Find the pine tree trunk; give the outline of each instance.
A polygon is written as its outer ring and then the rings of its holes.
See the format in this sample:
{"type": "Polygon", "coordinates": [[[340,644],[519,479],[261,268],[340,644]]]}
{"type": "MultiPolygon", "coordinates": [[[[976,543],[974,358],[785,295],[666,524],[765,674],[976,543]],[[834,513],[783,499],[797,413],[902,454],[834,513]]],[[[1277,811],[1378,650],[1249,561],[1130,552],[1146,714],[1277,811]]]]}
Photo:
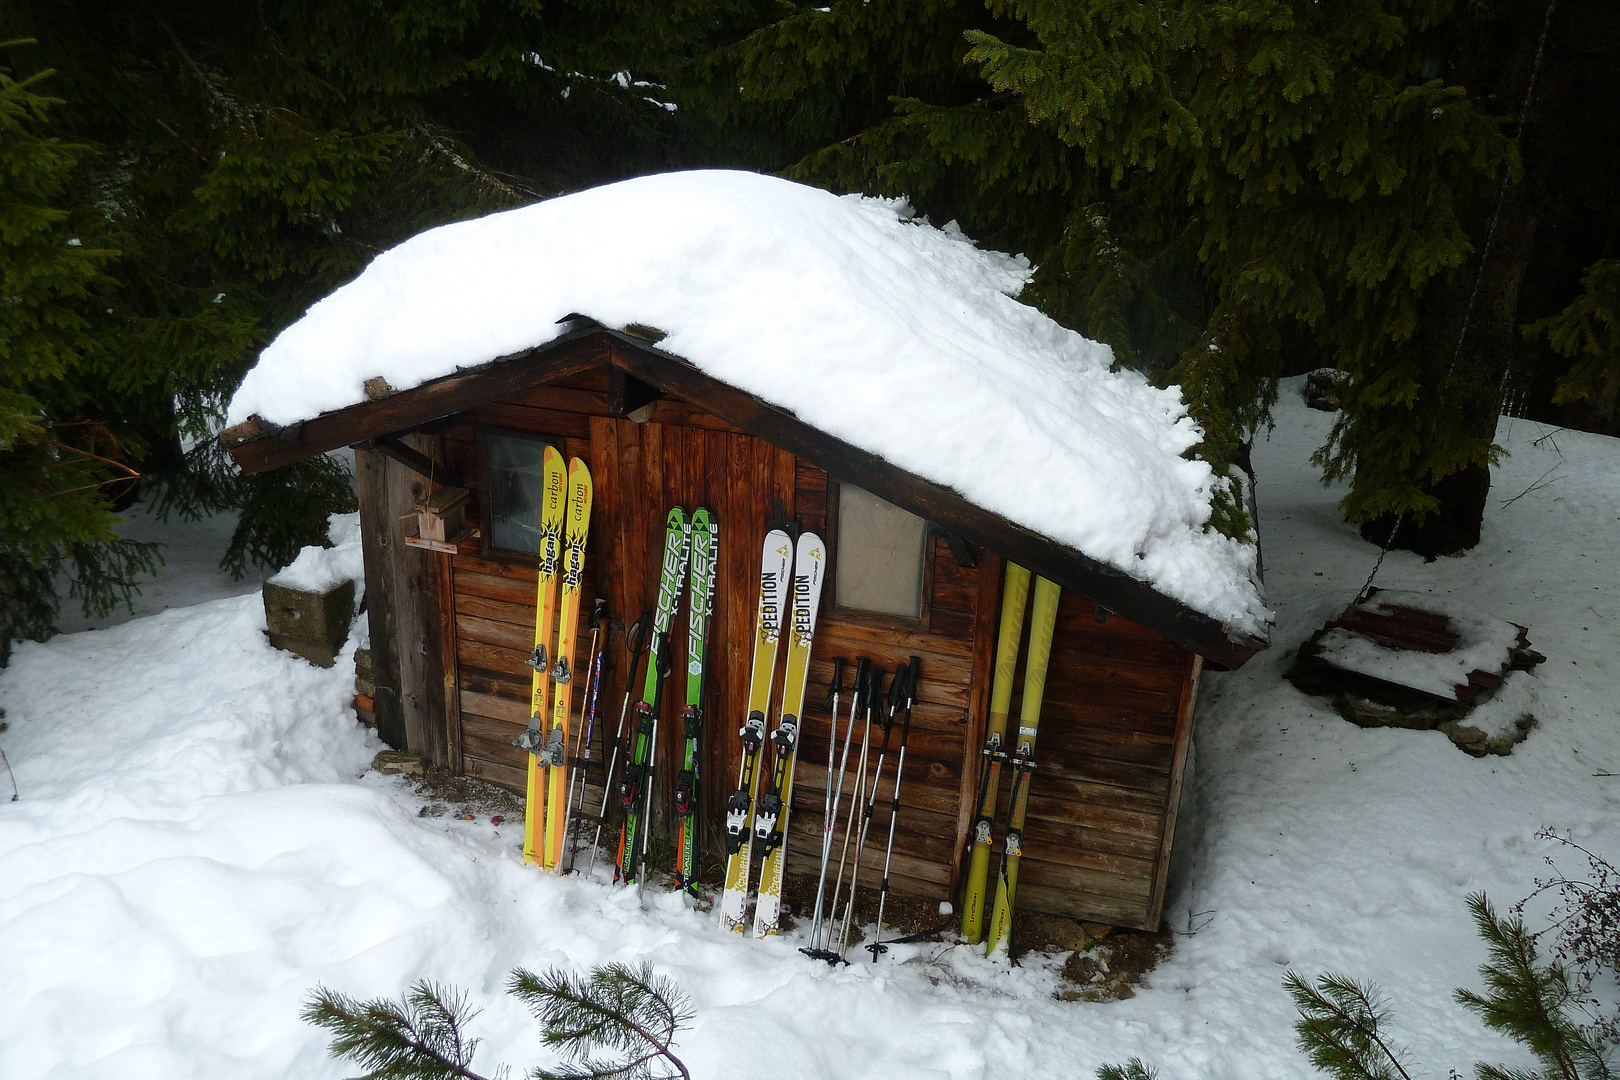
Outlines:
{"type": "MultiPolygon", "coordinates": [[[[1479,257],[1451,280],[1432,289],[1420,332],[1427,341],[1439,372],[1438,396],[1444,411],[1458,420],[1467,438],[1494,440],[1506,383],[1514,357],[1523,351],[1518,317],[1519,297],[1552,173],[1570,79],[1556,62],[1556,0],[1505,0],[1494,9],[1502,24],[1494,29],[1510,42],[1494,82],[1495,99],[1518,109],[1533,76],[1534,92],[1517,135],[1524,171],[1484,208],[1472,234],[1479,257]],[[1538,69],[1537,58],[1548,16],[1555,18],[1538,69]]],[[[1428,558],[1459,553],[1478,545],[1490,486],[1489,468],[1476,464],[1449,475],[1427,489],[1440,501],[1440,509],[1417,521],[1411,514],[1401,519],[1392,541],[1395,518],[1387,515],[1362,524],[1361,535],[1370,541],[1416,552],[1428,558]]]]}

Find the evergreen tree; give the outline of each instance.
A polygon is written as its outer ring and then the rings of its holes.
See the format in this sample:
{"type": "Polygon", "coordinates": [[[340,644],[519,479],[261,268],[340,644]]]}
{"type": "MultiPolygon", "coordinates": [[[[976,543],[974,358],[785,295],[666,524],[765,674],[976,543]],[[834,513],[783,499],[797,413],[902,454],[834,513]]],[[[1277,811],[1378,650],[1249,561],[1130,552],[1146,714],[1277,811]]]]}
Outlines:
{"type": "Polygon", "coordinates": [[[1377,990],[1337,975],[1323,975],[1312,985],[1291,971],[1283,982],[1301,1016],[1296,1025],[1299,1046],[1316,1068],[1339,1080],[1413,1080],[1402,1061],[1402,1054],[1388,1042],[1383,1028],[1390,1015],[1377,990]]]}
{"type": "Polygon", "coordinates": [[[1539,321],[1526,329],[1531,338],[1545,337],[1554,351],[1575,363],[1559,381],[1554,400],[1561,404],[1588,403],[1611,425],[1620,419],[1620,260],[1600,259],[1583,274],[1581,292],[1562,312],[1539,321]]]}
{"type": "Polygon", "coordinates": [[[0,5],[0,38],[33,36],[38,46],[0,48],[0,58],[25,76],[6,95],[6,154],[17,161],[6,182],[7,293],[27,302],[0,315],[6,324],[4,466],[10,473],[2,542],[25,547],[4,557],[0,642],[50,633],[57,605],[55,564],[77,561],[95,604],[130,588],[156,555],[116,540],[115,494],[103,481],[139,474],[157,512],[189,517],[237,509],[241,521],[223,564],[234,573],[287,560],[304,544],[324,543],[327,514],[354,507],[348,479],[334,459],[318,459],[254,477],[241,477],[212,440],[225,403],[262,346],[313,302],[353,276],[374,254],[427,227],[724,151],[725,137],[672,105],[657,79],[749,11],[747,5],[694,0],[652,7],[620,0],[415,2],[383,5],[366,0],[122,4],[106,0],[67,0],[52,5],[0,5]],[[55,103],[43,102],[31,80],[48,72],[55,103]]]}
{"type": "MultiPolygon", "coordinates": [[[[1539,963],[1534,939],[1518,916],[1500,917],[1482,892],[1467,899],[1476,928],[1488,946],[1488,961],[1478,969],[1487,989],[1483,994],[1459,988],[1454,998],[1477,1015],[1493,1030],[1509,1036],[1533,1054],[1541,1067],[1535,1071],[1478,1063],[1474,1071],[1479,1080],[1611,1080],[1614,1074],[1604,1053],[1603,1028],[1584,1028],[1573,1015],[1584,1004],[1562,963],[1539,963]]],[[[1298,1047],[1316,1068],[1337,1080],[1414,1080],[1405,1062],[1406,1053],[1393,1044],[1385,1029],[1391,1015],[1378,989],[1335,974],[1321,975],[1313,984],[1290,970],[1283,981],[1300,1014],[1295,1026],[1298,1047]]],[[[1612,866],[1593,857],[1597,881],[1579,883],[1560,878],[1544,887],[1586,886],[1604,893],[1603,911],[1614,906],[1612,866]]],[[[1125,1066],[1109,1065],[1099,1070],[1098,1080],[1148,1080],[1157,1074],[1134,1058],[1125,1066]]],[[[1606,916],[1583,926],[1611,931],[1611,919],[1606,916]]],[[[1612,958],[1615,948],[1610,940],[1602,955],[1612,958]]]]}
{"type": "Polygon", "coordinates": [[[154,568],[159,558],[154,547],[117,538],[108,489],[135,477],[128,447],[113,428],[80,411],[79,382],[103,365],[105,354],[96,313],[107,285],[103,267],[118,253],[105,245],[99,221],[64,209],[64,194],[76,183],[84,147],[48,135],[50,112],[60,102],[39,92],[47,71],[19,81],[0,66],[0,297],[0,458],[0,665],[6,661],[15,638],[42,636],[53,628],[58,609],[57,576],[71,573],[71,591],[90,613],[104,614],[129,597],[131,579],[154,568]]]}
{"type": "Polygon", "coordinates": [[[1040,268],[1026,297],[1063,322],[1112,345],[1120,361],[1181,383],[1208,439],[1200,452],[1221,467],[1267,422],[1275,375],[1330,365],[1349,375],[1339,424],[1317,458],[1327,478],[1351,478],[1345,513],[1380,542],[1400,523],[1398,543],[1430,552],[1466,549],[1478,537],[1497,415],[1515,363],[1525,363],[1517,326],[1568,304],[1542,290],[1519,302],[1542,215],[1580,179],[1583,205],[1613,208],[1613,121],[1566,130],[1567,118],[1597,111],[1614,68],[1615,10],[1595,0],[1481,0],[1367,0],[1327,5],[1297,0],[988,0],[986,9],[938,2],[910,29],[911,6],[879,1],[794,11],[726,52],[743,97],[767,116],[790,100],[823,102],[853,87],[866,102],[865,69],[902,73],[883,84],[892,111],[815,109],[825,141],[790,170],[830,186],[906,195],[936,218],[955,218],[983,242],[1027,252],[1040,268]],[[962,33],[971,80],[941,43],[962,33]],[[1589,134],[1602,149],[1569,150],[1589,134]]]}
{"type": "MultiPolygon", "coordinates": [[[[512,973],[507,989],[529,1007],[541,1024],[543,1042],[561,1052],[565,1063],[559,1068],[534,1067],[526,1074],[534,1080],[690,1080],[690,1073],[672,1050],[674,1037],[691,1019],[689,1003],[678,987],[644,963],[635,967],[615,963],[597,967],[586,977],[555,968],[538,975],[519,968],[512,973]]],[[[468,1008],[465,994],[423,981],[414,984],[399,1002],[382,999],[360,1001],[321,987],[302,1012],[304,1020],[333,1032],[331,1055],[352,1060],[367,1070],[362,1080],[486,1080],[470,1068],[479,1041],[465,1034],[476,1012],[468,1008]]]]}

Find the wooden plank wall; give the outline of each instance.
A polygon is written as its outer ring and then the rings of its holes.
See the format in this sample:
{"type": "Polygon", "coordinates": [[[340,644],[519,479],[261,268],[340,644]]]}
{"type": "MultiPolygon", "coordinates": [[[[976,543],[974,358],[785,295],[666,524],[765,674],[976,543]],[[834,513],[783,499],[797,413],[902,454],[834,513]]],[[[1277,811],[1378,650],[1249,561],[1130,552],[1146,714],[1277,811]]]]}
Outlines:
{"type": "MultiPolygon", "coordinates": [[[[994,584],[1000,564],[993,556],[974,569],[958,566],[943,539],[930,539],[925,621],[920,624],[833,608],[834,596],[826,594],[816,636],[793,803],[797,827],[789,832],[788,874],[814,876],[819,866],[831,719],[826,703],[834,656],[846,659],[846,683],[852,680],[856,660],[863,656],[890,675],[911,656],[919,657],[921,669],[901,793],[891,885],[894,891],[936,899],[950,898],[965,824],[960,812],[969,716],[982,712],[989,681],[975,678],[975,644],[983,578],[994,584]]],[[[872,829],[879,834],[862,864],[861,884],[875,887],[881,880],[883,842],[886,838],[900,732],[896,724],[878,789],[872,829]]],[[[797,494],[804,528],[825,531],[829,488],[828,474],[802,461],[796,471],[797,494]]],[[[845,789],[847,806],[863,723],[853,738],[845,789]]],[[[882,729],[874,727],[870,754],[874,768],[882,743],[882,729]]],[[[848,720],[847,694],[836,737],[840,753],[848,720]]],[[[998,597],[992,587],[989,597],[991,611],[998,597]]]]}
{"type": "MultiPolygon", "coordinates": [[[[710,866],[718,865],[720,807],[736,783],[757,590],[758,551],[776,498],[809,529],[825,531],[829,485],[826,473],[683,402],[659,401],[642,424],[608,416],[606,369],[465,412],[440,435],[445,460],[475,484],[470,514],[483,516],[474,430],[481,424],[542,435],[591,463],[596,489],[582,617],[596,595],[606,596],[612,615],[626,625],[655,603],[663,513],[672,505],[711,507],[721,527],[719,576],[711,637],[701,811],[710,866]]],[[[1065,593],[1060,609],[1032,788],[1020,892],[1023,907],[1135,926],[1157,925],[1167,833],[1179,788],[1178,734],[1193,661],[1189,653],[1115,614],[1099,623],[1089,600],[1065,593]]],[[[813,658],[790,836],[789,874],[814,874],[818,855],[830,721],[824,702],[834,657],[866,656],[889,673],[913,654],[923,663],[898,823],[893,888],[937,900],[952,897],[977,788],[1002,566],[995,554],[982,551],[977,568],[959,567],[942,539],[933,540],[925,621],[922,625],[837,610],[825,596],[813,658]]],[[[460,732],[446,734],[464,772],[522,790],[522,755],[511,743],[526,721],[535,585],[534,561],[484,551],[476,539],[445,561],[443,607],[454,612],[455,694],[460,732]]],[[[661,712],[656,808],[670,806],[686,657],[684,605],[671,646],[672,672],[661,712]]],[[[593,758],[599,763],[618,720],[625,684],[622,628],[611,635],[593,758]]],[[[891,799],[894,755],[890,752],[879,807],[891,799]]],[[[863,884],[876,884],[882,861],[870,852],[863,884]]],[[[887,834],[887,811],[878,810],[873,829],[887,834]]],[[[587,806],[599,806],[600,789],[593,787],[587,806]]]]}
{"type": "MultiPolygon", "coordinates": [[[[1019,888],[1020,900],[1037,909],[1085,915],[1121,925],[1156,929],[1163,895],[1158,873],[1166,828],[1172,827],[1187,734],[1182,723],[1184,695],[1193,671],[1194,655],[1115,613],[1098,623],[1096,607],[1084,597],[1066,591],[1061,599],[1037,745],[1019,888]]],[[[1015,719],[1022,700],[1021,687],[1013,696],[1015,719]]]]}

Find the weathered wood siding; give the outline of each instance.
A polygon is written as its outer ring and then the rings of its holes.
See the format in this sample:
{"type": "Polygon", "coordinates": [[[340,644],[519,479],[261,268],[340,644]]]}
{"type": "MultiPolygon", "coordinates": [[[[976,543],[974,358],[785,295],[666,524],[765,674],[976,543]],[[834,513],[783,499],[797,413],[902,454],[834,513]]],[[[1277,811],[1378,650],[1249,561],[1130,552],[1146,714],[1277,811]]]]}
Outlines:
{"type": "MultiPolygon", "coordinates": [[[[635,422],[610,415],[608,371],[601,369],[464,412],[439,430],[443,459],[474,486],[469,515],[488,529],[476,435],[479,425],[542,436],[591,464],[596,491],[581,620],[599,594],[622,625],[610,637],[592,760],[599,762],[618,724],[626,678],[622,628],[655,604],[664,514],[671,505],[710,507],[720,526],[719,573],[711,640],[701,801],[707,859],[718,864],[720,807],[736,783],[751,650],[760,548],[776,499],[808,529],[826,530],[830,479],[821,469],[685,403],[661,400],[635,422]]],[[[1116,614],[1099,623],[1089,600],[1066,593],[1060,609],[1032,788],[1020,890],[1022,907],[1136,926],[1157,925],[1186,744],[1193,656],[1116,614]]],[[[924,617],[920,624],[840,610],[825,596],[813,657],[790,836],[789,874],[813,874],[819,849],[830,718],[824,703],[834,657],[866,656],[890,674],[912,654],[923,661],[896,838],[894,889],[936,899],[952,898],[976,798],[1002,571],[997,555],[980,551],[977,567],[960,567],[942,538],[931,538],[924,617]]],[[[440,742],[457,768],[521,791],[523,756],[512,744],[527,718],[536,577],[533,559],[492,552],[473,539],[456,556],[439,556],[440,602],[454,631],[441,650],[454,661],[440,742]]],[[[677,617],[660,725],[656,809],[670,807],[687,655],[684,614],[677,617]]],[[[891,745],[879,806],[891,799],[895,755],[891,745]]],[[[869,851],[866,884],[876,884],[882,862],[869,851]]],[[[873,827],[886,835],[888,817],[880,808],[873,827]]],[[[593,812],[602,797],[593,785],[586,804],[593,812]]],[[[590,627],[582,622],[581,665],[590,627]]]]}

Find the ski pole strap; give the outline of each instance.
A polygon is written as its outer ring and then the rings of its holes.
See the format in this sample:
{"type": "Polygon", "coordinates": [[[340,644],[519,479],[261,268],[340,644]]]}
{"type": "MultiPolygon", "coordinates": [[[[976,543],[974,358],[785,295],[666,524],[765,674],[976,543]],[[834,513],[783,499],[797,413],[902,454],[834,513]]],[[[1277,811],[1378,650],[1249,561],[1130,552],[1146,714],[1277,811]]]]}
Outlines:
{"type": "Polygon", "coordinates": [[[649,610],[644,609],[641,615],[626,633],[626,647],[632,662],[630,676],[633,680],[636,661],[645,646],[645,637],[647,625],[652,613],[649,610]]]}
{"type": "Polygon", "coordinates": [[[896,671],[890,685],[888,696],[888,708],[891,716],[897,711],[905,696],[905,689],[909,676],[909,664],[903,664],[896,671]]]}
{"type": "Polygon", "coordinates": [[[842,657],[832,659],[833,671],[826,700],[826,708],[832,709],[836,700],[843,691],[843,673],[845,661],[842,657]]]}
{"type": "Polygon", "coordinates": [[[671,671],[672,655],[669,645],[669,636],[667,632],[655,635],[653,645],[653,652],[655,669],[660,683],[668,677],[671,671]]]}

